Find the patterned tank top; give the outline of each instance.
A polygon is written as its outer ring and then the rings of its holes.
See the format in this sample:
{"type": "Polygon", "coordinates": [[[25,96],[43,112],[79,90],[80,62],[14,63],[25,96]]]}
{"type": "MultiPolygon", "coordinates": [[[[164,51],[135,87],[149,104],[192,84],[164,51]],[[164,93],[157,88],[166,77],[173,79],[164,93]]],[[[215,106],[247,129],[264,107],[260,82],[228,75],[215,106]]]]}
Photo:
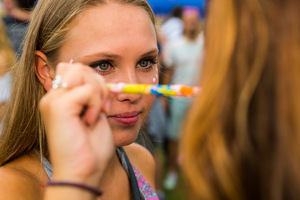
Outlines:
{"type": "MultiPolygon", "coordinates": [[[[139,171],[139,170],[134,167],[130,162],[126,154],[126,153],[122,147],[118,147],[120,148],[117,148],[117,154],[122,165],[125,170],[126,171],[129,178],[132,193],[133,197],[133,200],[159,200],[158,196],[147,181],[139,171]]],[[[47,157],[43,157],[41,160],[44,168],[50,180],[52,177],[53,172],[52,167],[50,163],[46,158],[47,157]]],[[[40,154],[36,152],[38,155],[40,154]]]]}

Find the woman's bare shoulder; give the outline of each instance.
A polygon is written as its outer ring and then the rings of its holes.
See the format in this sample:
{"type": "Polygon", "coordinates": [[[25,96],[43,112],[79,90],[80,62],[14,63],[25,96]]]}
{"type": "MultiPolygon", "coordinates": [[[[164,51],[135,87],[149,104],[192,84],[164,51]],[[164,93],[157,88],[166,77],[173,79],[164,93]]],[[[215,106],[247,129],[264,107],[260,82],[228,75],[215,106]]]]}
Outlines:
{"type": "Polygon", "coordinates": [[[152,188],[155,188],[154,182],[155,178],[155,162],[153,157],[151,153],[144,147],[136,143],[132,143],[124,148],[130,161],[141,173],[146,179],[148,181],[152,188]]]}
{"type": "Polygon", "coordinates": [[[0,167],[0,199],[33,199],[34,196],[36,196],[38,192],[37,187],[37,183],[27,174],[14,168],[3,166],[4,167],[0,167]]]}
{"type": "Polygon", "coordinates": [[[136,143],[133,143],[129,145],[124,147],[124,149],[126,152],[131,162],[134,164],[140,165],[151,164],[154,166],[155,166],[154,159],[151,153],[144,147],[136,143]]]}
{"type": "Polygon", "coordinates": [[[19,199],[24,199],[24,200],[28,199],[32,200],[33,199],[42,199],[43,188],[41,179],[37,178],[45,176],[41,173],[42,174],[35,174],[31,165],[26,166],[26,163],[15,161],[17,162],[10,163],[0,167],[0,199],[12,199],[10,200],[19,199]],[[25,164],[25,166],[23,165],[21,164],[25,164]]]}

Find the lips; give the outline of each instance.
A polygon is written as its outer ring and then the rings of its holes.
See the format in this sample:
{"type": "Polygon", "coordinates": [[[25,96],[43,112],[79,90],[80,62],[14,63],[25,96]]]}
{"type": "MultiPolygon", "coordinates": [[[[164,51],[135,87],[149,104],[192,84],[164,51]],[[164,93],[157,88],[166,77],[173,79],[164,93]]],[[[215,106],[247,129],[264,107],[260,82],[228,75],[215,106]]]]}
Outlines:
{"type": "Polygon", "coordinates": [[[140,112],[134,111],[136,112],[127,112],[114,115],[108,116],[108,118],[112,119],[118,123],[120,124],[127,125],[132,125],[136,124],[139,118],[140,112]]]}

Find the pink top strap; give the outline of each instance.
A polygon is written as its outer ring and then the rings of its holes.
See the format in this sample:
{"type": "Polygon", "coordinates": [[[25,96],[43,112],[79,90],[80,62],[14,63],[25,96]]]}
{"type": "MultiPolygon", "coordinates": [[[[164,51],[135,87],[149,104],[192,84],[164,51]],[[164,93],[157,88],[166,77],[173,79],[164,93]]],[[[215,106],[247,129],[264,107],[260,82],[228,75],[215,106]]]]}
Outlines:
{"type": "Polygon", "coordinates": [[[159,199],[155,192],[147,181],[142,175],[138,169],[136,169],[132,164],[132,167],[134,171],[135,175],[137,179],[139,188],[144,197],[145,200],[159,200],[159,199]]]}

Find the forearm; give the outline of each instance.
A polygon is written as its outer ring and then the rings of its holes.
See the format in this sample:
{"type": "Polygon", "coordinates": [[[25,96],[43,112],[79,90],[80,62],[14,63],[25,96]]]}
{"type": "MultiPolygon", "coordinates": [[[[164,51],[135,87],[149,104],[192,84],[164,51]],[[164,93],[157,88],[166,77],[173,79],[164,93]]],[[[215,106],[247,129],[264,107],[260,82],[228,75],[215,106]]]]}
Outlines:
{"type": "Polygon", "coordinates": [[[31,12],[22,10],[18,8],[16,8],[12,10],[10,14],[11,14],[12,17],[21,21],[28,21],[30,20],[31,12]]]}

